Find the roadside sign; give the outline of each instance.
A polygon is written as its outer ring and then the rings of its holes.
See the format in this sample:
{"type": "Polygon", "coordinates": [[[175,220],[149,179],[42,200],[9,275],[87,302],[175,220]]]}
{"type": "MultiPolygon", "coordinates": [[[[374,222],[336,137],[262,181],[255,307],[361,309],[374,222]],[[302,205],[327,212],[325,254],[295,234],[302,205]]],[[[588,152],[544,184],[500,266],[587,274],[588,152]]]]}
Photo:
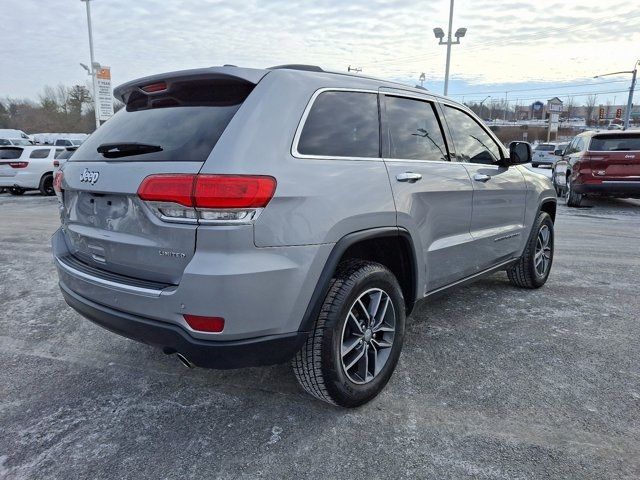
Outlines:
{"type": "Polygon", "coordinates": [[[620,119],[622,116],[622,108],[618,108],[617,110],[616,108],[616,113],[615,118],[620,119]]]}
{"type": "Polygon", "coordinates": [[[604,107],[600,107],[599,110],[599,120],[603,120],[605,117],[605,111],[604,107]]]}
{"type": "Polygon", "coordinates": [[[111,82],[110,67],[102,67],[96,71],[96,87],[94,91],[96,91],[99,117],[100,121],[105,121],[112,117],[114,113],[113,107],[112,88],[111,82]]]}

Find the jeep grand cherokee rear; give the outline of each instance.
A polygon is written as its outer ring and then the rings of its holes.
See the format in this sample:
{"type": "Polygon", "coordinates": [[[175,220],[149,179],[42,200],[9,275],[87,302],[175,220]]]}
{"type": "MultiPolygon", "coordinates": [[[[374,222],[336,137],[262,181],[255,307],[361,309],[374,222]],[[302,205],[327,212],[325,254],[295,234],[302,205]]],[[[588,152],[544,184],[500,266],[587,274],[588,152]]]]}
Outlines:
{"type": "Polygon", "coordinates": [[[516,141],[508,150],[466,107],[423,91],[375,79],[327,73],[316,67],[287,66],[263,70],[223,67],[172,73],[132,81],[114,91],[126,106],[82,144],[57,175],[54,183],[61,202],[62,228],[53,236],[53,250],[65,301],[87,318],[117,333],[176,353],[189,365],[224,368],[271,364],[291,360],[296,377],[305,390],[323,401],[351,407],[366,403],[381,391],[393,373],[402,349],[405,320],[416,301],[495,270],[506,270],[512,284],[535,289],[545,284],[553,261],[555,194],[547,178],[520,167],[532,159],[530,145],[516,141]]]}

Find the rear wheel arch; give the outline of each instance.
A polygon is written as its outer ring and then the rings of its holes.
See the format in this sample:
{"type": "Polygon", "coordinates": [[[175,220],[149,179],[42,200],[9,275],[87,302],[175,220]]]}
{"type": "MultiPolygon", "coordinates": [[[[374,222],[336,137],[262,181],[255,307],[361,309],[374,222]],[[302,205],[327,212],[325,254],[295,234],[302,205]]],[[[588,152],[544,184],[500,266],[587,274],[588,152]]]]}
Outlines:
{"type": "Polygon", "coordinates": [[[418,281],[417,255],[412,237],[406,230],[395,227],[380,227],[371,229],[354,232],[345,236],[338,241],[331,252],[318,281],[301,323],[299,331],[308,331],[312,329],[330,285],[331,280],[336,272],[341,262],[351,259],[367,260],[379,263],[388,268],[396,277],[401,287],[404,297],[407,315],[409,315],[417,299],[418,281]]]}

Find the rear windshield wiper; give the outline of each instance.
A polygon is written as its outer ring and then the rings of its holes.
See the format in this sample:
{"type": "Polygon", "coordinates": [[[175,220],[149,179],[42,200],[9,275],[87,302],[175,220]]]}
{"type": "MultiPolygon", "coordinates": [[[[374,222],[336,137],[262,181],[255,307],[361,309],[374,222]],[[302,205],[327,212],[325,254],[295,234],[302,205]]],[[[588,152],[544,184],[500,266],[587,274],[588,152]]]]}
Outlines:
{"type": "Polygon", "coordinates": [[[105,143],[97,147],[97,151],[102,154],[107,158],[114,158],[163,151],[162,147],[158,145],[149,144],[134,142],[124,142],[120,143],[105,143]]]}

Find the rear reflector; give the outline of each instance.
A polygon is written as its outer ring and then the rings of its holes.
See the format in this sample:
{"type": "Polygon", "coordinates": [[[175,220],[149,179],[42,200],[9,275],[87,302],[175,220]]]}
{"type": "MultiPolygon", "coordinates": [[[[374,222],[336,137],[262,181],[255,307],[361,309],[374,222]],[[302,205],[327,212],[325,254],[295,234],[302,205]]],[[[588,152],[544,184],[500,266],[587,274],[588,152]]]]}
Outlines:
{"type": "Polygon", "coordinates": [[[256,218],[261,208],[265,207],[274,195],[276,187],[276,180],[269,176],[239,175],[221,175],[159,174],[145,177],[138,190],[138,196],[143,200],[165,221],[180,221],[191,222],[200,221],[204,223],[233,222],[247,223],[256,218]]]}
{"type": "Polygon", "coordinates": [[[223,331],[225,322],[224,318],[220,317],[196,316],[197,315],[184,314],[183,316],[186,321],[190,327],[194,330],[213,333],[218,333],[223,331]]]}

